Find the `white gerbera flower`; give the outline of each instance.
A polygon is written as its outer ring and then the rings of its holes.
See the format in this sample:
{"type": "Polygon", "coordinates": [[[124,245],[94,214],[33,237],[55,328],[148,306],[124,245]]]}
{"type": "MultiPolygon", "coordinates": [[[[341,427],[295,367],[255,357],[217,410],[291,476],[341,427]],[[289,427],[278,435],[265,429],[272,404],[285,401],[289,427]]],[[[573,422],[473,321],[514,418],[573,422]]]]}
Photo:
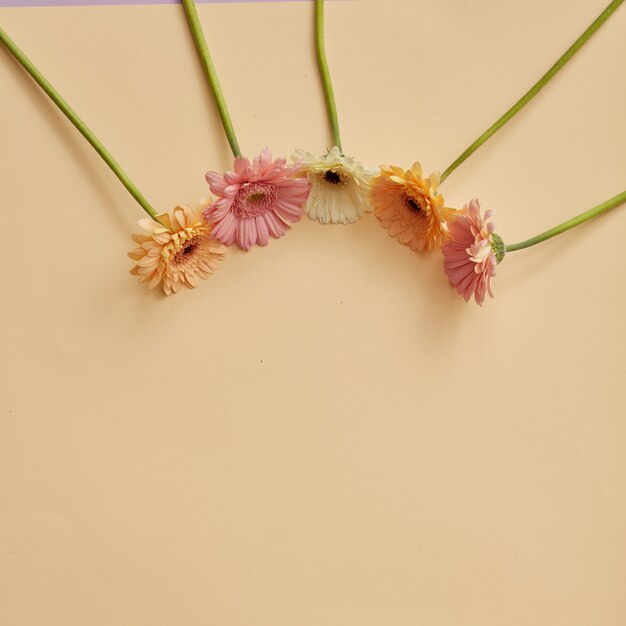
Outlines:
{"type": "Polygon", "coordinates": [[[309,218],[324,224],[353,223],[360,219],[363,212],[372,210],[369,199],[370,181],[379,172],[366,169],[352,157],[345,157],[335,145],[326,156],[318,157],[298,149],[293,156],[294,161],[300,161],[301,173],[305,174],[311,184],[311,189],[304,209],[309,218]]]}

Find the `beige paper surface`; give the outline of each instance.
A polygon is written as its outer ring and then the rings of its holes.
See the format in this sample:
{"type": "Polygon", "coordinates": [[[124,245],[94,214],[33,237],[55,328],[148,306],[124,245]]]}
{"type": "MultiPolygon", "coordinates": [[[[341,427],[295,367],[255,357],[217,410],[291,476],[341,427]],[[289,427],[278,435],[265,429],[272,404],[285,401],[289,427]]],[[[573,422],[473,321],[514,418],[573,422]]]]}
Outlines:
{"type": "MultiPolygon", "coordinates": [[[[0,260],[3,270],[0,343],[0,624],[8,626],[503,626],[622,626],[626,621],[624,360],[626,307],[624,245],[626,208],[533,249],[509,255],[494,281],[496,299],[480,307],[465,304],[446,283],[440,253],[420,258],[391,239],[371,215],[351,227],[325,227],[305,220],[265,249],[230,251],[220,271],[197,289],[168,298],[142,288],[128,274],[130,237],[143,213],[98,157],[4,51],[0,51],[0,184],[3,230],[0,260]]],[[[442,170],[540,76],[603,9],[607,1],[358,1],[327,4],[327,44],[346,152],[369,164],[422,162],[426,171],[442,170]]],[[[205,170],[229,168],[230,158],[179,6],[0,10],[0,22],[89,124],[155,206],[162,210],[206,196],[205,170]]],[[[444,183],[442,191],[452,207],[478,196],[507,242],[523,240],[622,191],[626,184],[626,10],[623,6],[537,98],[444,183]]],[[[201,6],[199,10],[243,149],[250,154],[266,146],[287,156],[295,146],[319,153],[330,142],[313,54],[311,2],[201,6]]]]}

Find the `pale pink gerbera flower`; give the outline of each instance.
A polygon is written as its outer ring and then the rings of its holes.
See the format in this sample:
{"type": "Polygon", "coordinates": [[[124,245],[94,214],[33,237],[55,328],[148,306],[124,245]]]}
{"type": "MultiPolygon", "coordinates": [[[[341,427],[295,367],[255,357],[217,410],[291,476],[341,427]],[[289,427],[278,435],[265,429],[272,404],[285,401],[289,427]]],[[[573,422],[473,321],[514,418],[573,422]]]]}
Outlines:
{"type": "Polygon", "coordinates": [[[203,219],[198,208],[195,212],[187,206],[176,206],[171,217],[167,212],[158,216],[160,222],[147,218],[140,220],[139,224],[147,234],[132,235],[133,240],[139,245],[128,255],[136,264],[129,272],[138,277],[139,283],[147,283],[150,290],[161,283],[166,296],[184,286],[191,288],[196,286],[199,278],[206,279],[216,270],[226,251],[225,247],[210,237],[210,226],[203,219]]]}
{"type": "Polygon", "coordinates": [[[478,199],[470,201],[457,216],[456,221],[448,223],[449,233],[449,241],[442,247],[444,258],[444,270],[451,283],[467,303],[473,295],[479,305],[483,304],[487,292],[492,299],[491,279],[495,274],[496,265],[502,260],[505,250],[501,239],[494,231],[495,226],[491,219],[492,211],[486,211],[482,217],[478,199]]]}
{"type": "Polygon", "coordinates": [[[293,177],[300,169],[299,162],[288,168],[284,157],[272,161],[271,152],[266,148],[250,163],[248,158],[241,156],[235,157],[234,170],[223,174],[210,171],[205,175],[211,191],[217,198],[203,213],[206,221],[215,224],[211,235],[226,245],[231,245],[236,242],[241,248],[247,250],[255,244],[267,245],[270,236],[277,238],[283,236],[291,224],[300,220],[303,214],[303,206],[309,194],[310,184],[305,177],[293,177]]]}

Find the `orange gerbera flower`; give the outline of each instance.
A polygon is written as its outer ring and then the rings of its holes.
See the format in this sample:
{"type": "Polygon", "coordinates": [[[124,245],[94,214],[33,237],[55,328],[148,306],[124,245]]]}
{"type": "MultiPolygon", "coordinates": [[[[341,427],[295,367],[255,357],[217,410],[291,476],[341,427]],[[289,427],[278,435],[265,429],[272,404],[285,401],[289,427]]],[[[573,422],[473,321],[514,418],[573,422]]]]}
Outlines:
{"type": "Polygon", "coordinates": [[[381,166],[381,173],[371,182],[371,199],[375,214],[382,226],[388,229],[390,235],[414,251],[431,251],[443,244],[447,238],[447,222],[454,219],[455,210],[444,206],[443,196],[436,191],[440,180],[437,172],[427,178],[423,178],[421,165],[417,162],[407,172],[395,166],[381,166]]]}
{"type": "Polygon", "coordinates": [[[148,283],[148,288],[153,288],[161,284],[166,295],[177,292],[184,286],[191,288],[196,286],[199,278],[206,279],[216,270],[226,251],[223,245],[211,238],[211,226],[204,221],[200,213],[201,207],[195,211],[187,206],[176,206],[171,214],[165,213],[158,215],[160,222],[147,218],[140,220],[139,224],[147,234],[132,235],[133,239],[139,246],[128,255],[136,264],[129,272],[138,277],[139,283],[148,283]]]}

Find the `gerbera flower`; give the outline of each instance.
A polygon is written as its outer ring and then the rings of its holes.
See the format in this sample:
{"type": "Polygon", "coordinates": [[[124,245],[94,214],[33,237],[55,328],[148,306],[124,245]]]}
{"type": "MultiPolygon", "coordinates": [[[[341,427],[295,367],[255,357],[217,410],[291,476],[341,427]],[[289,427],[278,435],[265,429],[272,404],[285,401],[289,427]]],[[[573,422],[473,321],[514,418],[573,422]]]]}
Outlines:
{"type": "Polygon", "coordinates": [[[291,224],[300,220],[303,213],[303,205],[309,193],[310,186],[305,177],[294,178],[300,167],[298,163],[291,167],[287,167],[284,157],[272,161],[271,152],[266,148],[250,163],[248,158],[241,156],[235,157],[234,170],[223,174],[210,171],[205,175],[211,191],[218,199],[203,211],[206,221],[215,224],[211,235],[226,245],[231,245],[236,242],[241,248],[248,250],[254,244],[267,245],[270,236],[278,238],[285,234],[291,224]]]}
{"type": "Polygon", "coordinates": [[[437,192],[440,177],[436,172],[427,178],[423,178],[421,165],[417,161],[407,172],[395,166],[381,166],[381,173],[371,182],[371,198],[375,214],[383,226],[389,230],[389,235],[396,238],[401,243],[407,245],[414,251],[431,251],[445,241],[447,234],[447,222],[454,219],[454,209],[444,207],[444,197],[437,192]]]}
{"type": "Polygon", "coordinates": [[[301,173],[305,174],[311,185],[311,190],[304,209],[309,218],[324,224],[353,223],[360,219],[363,212],[371,210],[369,195],[371,178],[376,174],[377,170],[366,170],[359,161],[342,155],[338,147],[334,146],[325,156],[319,157],[301,150],[296,150],[293,160],[301,160],[301,173]]]}
{"type": "Polygon", "coordinates": [[[505,251],[502,240],[494,231],[495,226],[492,220],[492,211],[487,211],[481,216],[479,201],[476,199],[465,205],[463,211],[449,227],[450,239],[443,247],[444,263],[444,270],[450,282],[467,303],[473,295],[477,303],[482,306],[487,292],[492,299],[491,279],[495,274],[496,265],[504,258],[505,251]]]}
{"type": "Polygon", "coordinates": [[[139,277],[139,283],[148,283],[148,288],[152,289],[160,283],[166,295],[179,290],[183,285],[192,288],[196,286],[199,278],[206,279],[216,270],[226,251],[225,247],[210,237],[211,226],[202,219],[201,207],[195,211],[186,206],[178,206],[174,208],[172,218],[167,212],[158,216],[160,223],[149,218],[141,219],[138,223],[148,234],[131,235],[133,239],[139,246],[128,256],[137,262],[129,272],[139,277]]]}

